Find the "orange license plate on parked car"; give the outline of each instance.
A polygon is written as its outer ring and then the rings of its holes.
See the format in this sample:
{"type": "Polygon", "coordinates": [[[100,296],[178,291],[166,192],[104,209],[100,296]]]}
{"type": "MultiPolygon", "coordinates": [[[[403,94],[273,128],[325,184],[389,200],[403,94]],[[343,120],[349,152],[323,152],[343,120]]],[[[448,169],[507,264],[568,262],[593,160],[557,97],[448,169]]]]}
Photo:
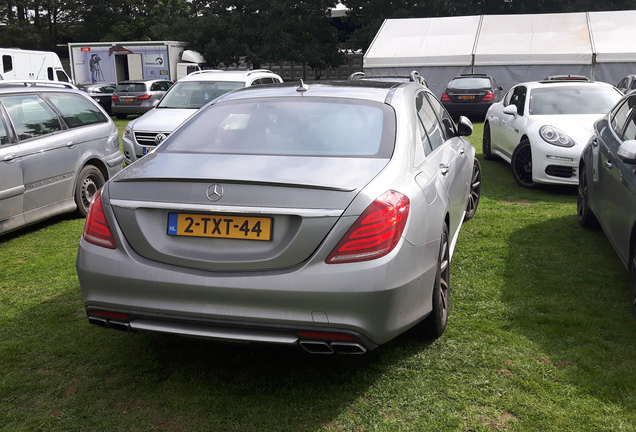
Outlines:
{"type": "Polygon", "coordinates": [[[267,241],[271,240],[272,226],[272,218],[266,217],[249,217],[228,215],[210,214],[197,214],[169,213],[168,222],[168,235],[240,239],[255,240],[262,240],[267,241]]]}
{"type": "Polygon", "coordinates": [[[131,97],[123,97],[120,99],[124,102],[133,102],[135,98],[131,97]]]}
{"type": "Polygon", "coordinates": [[[473,95],[466,95],[464,96],[458,96],[458,99],[468,100],[475,99],[475,96],[473,95]]]}

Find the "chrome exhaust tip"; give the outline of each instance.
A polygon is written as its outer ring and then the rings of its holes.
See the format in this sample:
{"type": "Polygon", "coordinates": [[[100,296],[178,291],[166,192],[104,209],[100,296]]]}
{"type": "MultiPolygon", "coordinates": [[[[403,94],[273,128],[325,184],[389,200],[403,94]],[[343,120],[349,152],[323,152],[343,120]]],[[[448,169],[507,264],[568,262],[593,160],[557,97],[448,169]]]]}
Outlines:
{"type": "Polygon", "coordinates": [[[117,331],[129,333],[131,329],[129,323],[125,322],[111,321],[108,322],[108,324],[109,328],[117,331]]]}
{"type": "Polygon", "coordinates": [[[312,354],[333,354],[334,350],[330,347],[328,343],[320,341],[300,341],[299,344],[308,352],[312,354]]]}
{"type": "Polygon", "coordinates": [[[89,323],[96,326],[104,328],[108,328],[108,322],[106,319],[93,316],[89,316],[88,319],[89,323]]]}
{"type": "Polygon", "coordinates": [[[357,355],[364,354],[368,351],[365,347],[357,343],[341,342],[331,342],[331,348],[338,354],[350,354],[357,355]]]}

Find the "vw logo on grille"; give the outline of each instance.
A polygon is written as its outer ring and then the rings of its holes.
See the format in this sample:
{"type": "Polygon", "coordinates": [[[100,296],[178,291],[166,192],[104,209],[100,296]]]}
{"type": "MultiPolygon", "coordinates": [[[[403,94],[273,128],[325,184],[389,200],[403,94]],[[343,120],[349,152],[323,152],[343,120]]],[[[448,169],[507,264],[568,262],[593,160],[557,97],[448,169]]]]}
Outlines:
{"type": "Polygon", "coordinates": [[[224,192],[222,186],[218,184],[214,184],[208,187],[206,194],[208,199],[212,201],[217,201],[221,199],[223,195],[224,192]]]}
{"type": "Polygon", "coordinates": [[[158,145],[168,137],[165,134],[161,133],[160,133],[156,135],[154,139],[155,144],[158,145]]]}

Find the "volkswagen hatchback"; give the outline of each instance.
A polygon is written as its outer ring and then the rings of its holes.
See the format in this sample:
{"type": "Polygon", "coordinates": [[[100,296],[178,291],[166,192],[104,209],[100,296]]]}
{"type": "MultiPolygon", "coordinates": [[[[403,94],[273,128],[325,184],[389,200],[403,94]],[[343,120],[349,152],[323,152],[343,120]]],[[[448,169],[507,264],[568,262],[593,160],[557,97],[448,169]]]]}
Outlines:
{"type": "Polygon", "coordinates": [[[312,353],[362,354],[410,329],[435,338],[445,330],[448,315],[450,263],[462,222],[475,214],[481,189],[481,171],[472,146],[464,137],[473,131],[468,119],[461,119],[457,128],[433,93],[416,83],[350,81],[330,84],[249,87],[225,94],[199,110],[150,154],[125,169],[108,183],[93,203],[78,253],[77,271],[90,324],[122,331],[151,331],[227,341],[298,345],[312,353]]]}

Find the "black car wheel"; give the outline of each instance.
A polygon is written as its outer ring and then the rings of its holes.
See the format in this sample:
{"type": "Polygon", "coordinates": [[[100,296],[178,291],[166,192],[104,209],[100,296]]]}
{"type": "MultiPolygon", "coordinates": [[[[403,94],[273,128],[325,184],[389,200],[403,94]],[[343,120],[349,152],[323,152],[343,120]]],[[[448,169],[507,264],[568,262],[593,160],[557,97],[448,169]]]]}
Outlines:
{"type": "Polygon", "coordinates": [[[467,203],[465,216],[464,220],[466,221],[472,219],[476,213],[480,198],[481,186],[481,177],[482,179],[480,162],[475,157],[472,175],[471,179],[470,190],[467,203]]]}
{"type": "Polygon", "coordinates": [[[511,160],[511,167],[515,181],[522,187],[531,189],[536,187],[536,185],[533,181],[532,174],[532,155],[531,146],[528,140],[524,138],[514,151],[511,160]]]}
{"type": "Polygon", "coordinates": [[[414,330],[423,336],[431,338],[437,338],[442,335],[447,325],[449,306],[450,282],[450,262],[448,232],[448,226],[444,224],[440,242],[440,247],[435,281],[433,289],[432,308],[431,312],[414,330]]]}
{"type": "Polygon", "coordinates": [[[123,114],[120,113],[116,114],[116,118],[122,120],[123,120],[127,118],[127,114],[123,114]]]}
{"type": "Polygon", "coordinates": [[[494,160],[495,156],[491,152],[491,136],[489,123],[485,123],[483,131],[482,146],[482,152],[484,159],[489,160],[494,160]]]}
{"type": "Polygon", "coordinates": [[[579,182],[577,198],[577,219],[580,225],[585,228],[594,228],[598,226],[598,220],[592,211],[589,207],[588,198],[588,186],[587,169],[583,165],[579,173],[579,182]]]}
{"type": "Polygon", "coordinates": [[[75,189],[75,202],[77,206],[76,214],[81,217],[86,217],[91,203],[95,194],[105,183],[104,177],[101,171],[96,167],[92,165],[86,165],[80,172],[75,189]]]}

